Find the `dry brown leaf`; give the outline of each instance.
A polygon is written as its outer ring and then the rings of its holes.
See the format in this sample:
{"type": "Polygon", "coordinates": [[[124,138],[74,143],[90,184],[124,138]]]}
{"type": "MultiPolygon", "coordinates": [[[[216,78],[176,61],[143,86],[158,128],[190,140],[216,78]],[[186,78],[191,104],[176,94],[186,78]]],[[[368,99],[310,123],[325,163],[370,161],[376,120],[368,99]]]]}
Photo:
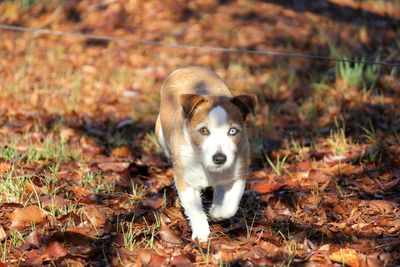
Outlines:
{"type": "Polygon", "coordinates": [[[154,267],[168,266],[169,262],[169,258],[167,257],[158,255],[156,252],[150,249],[140,249],[140,251],[138,253],[140,262],[145,266],[154,267]]]}
{"type": "Polygon", "coordinates": [[[345,264],[351,267],[359,267],[360,265],[360,263],[358,257],[358,253],[353,249],[347,248],[343,248],[345,249],[341,249],[338,251],[334,252],[329,255],[329,259],[333,261],[341,264],[345,264]]]}
{"type": "Polygon", "coordinates": [[[68,250],[58,242],[51,242],[45,249],[45,253],[52,259],[57,259],[65,256],[68,254],[68,250]]]}
{"type": "Polygon", "coordinates": [[[40,209],[36,206],[27,206],[29,207],[15,209],[8,217],[12,223],[11,228],[22,229],[26,227],[30,227],[34,224],[38,224],[43,223],[46,217],[46,212],[40,209]]]}
{"type": "Polygon", "coordinates": [[[27,251],[25,255],[25,259],[24,264],[30,266],[37,266],[42,264],[43,262],[44,261],[48,259],[48,256],[40,250],[39,249],[35,249],[33,250],[27,251]]]}
{"type": "Polygon", "coordinates": [[[104,213],[102,209],[96,206],[87,206],[83,208],[85,217],[86,217],[93,226],[97,228],[98,227],[102,227],[105,223],[107,219],[107,217],[105,213],[104,213]]]}
{"type": "Polygon", "coordinates": [[[98,233],[98,231],[97,231],[91,227],[87,226],[78,226],[80,227],[71,226],[66,229],[67,232],[77,233],[78,234],[86,236],[96,236],[98,233]]]}
{"type": "Polygon", "coordinates": [[[171,257],[169,263],[170,266],[192,266],[192,263],[189,258],[183,255],[176,255],[171,257]]]}
{"type": "Polygon", "coordinates": [[[7,238],[7,235],[1,224],[0,225],[0,241],[5,240],[3,239],[7,238]]]}
{"type": "Polygon", "coordinates": [[[163,199],[163,194],[159,193],[157,193],[150,197],[145,199],[143,202],[143,206],[152,207],[150,208],[156,209],[160,208],[163,204],[164,198],[163,199]]]}
{"type": "Polygon", "coordinates": [[[23,250],[27,249],[32,246],[39,247],[41,238],[41,236],[38,230],[37,229],[33,231],[25,238],[25,242],[23,245],[21,249],[23,250]]]}
{"type": "Polygon", "coordinates": [[[44,195],[46,196],[42,196],[39,198],[41,202],[42,202],[44,207],[50,207],[55,206],[60,208],[68,204],[69,202],[69,200],[57,195],[49,196],[51,195],[44,195]]]}
{"type": "Polygon", "coordinates": [[[107,171],[122,172],[126,170],[130,166],[130,162],[103,162],[97,164],[99,168],[103,171],[107,171]]]}
{"type": "Polygon", "coordinates": [[[41,195],[43,194],[43,189],[40,187],[35,185],[34,183],[30,182],[25,182],[24,185],[25,189],[26,187],[27,192],[36,194],[41,195]]]}
{"type": "Polygon", "coordinates": [[[5,173],[9,170],[11,169],[12,165],[6,162],[0,162],[0,173],[5,173]]]}
{"type": "Polygon", "coordinates": [[[133,153],[130,147],[126,146],[120,146],[122,147],[118,147],[112,150],[111,155],[111,156],[116,157],[127,158],[131,158],[133,155],[133,153]]]}
{"type": "Polygon", "coordinates": [[[161,228],[159,233],[162,240],[167,243],[171,245],[178,245],[182,243],[182,240],[178,237],[176,233],[172,231],[165,221],[164,216],[161,215],[160,218],[161,224],[161,228]]]}
{"type": "Polygon", "coordinates": [[[250,187],[253,190],[263,194],[270,193],[279,189],[284,185],[283,183],[273,182],[275,181],[271,181],[264,179],[266,180],[260,181],[262,182],[258,181],[256,182],[251,184],[250,187]]]}

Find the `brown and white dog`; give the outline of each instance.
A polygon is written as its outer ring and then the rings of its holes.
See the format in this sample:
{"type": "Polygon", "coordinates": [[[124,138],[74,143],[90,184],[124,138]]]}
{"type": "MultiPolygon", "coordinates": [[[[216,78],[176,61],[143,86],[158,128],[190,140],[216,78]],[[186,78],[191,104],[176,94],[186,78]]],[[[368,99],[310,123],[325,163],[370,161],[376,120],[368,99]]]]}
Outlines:
{"type": "Polygon", "coordinates": [[[233,97],[224,82],[215,73],[208,69],[200,67],[187,67],[176,70],[165,80],[161,93],[161,102],[160,111],[156,124],[156,136],[165,153],[172,161],[175,181],[181,203],[191,223],[193,240],[206,241],[210,233],[207,217],[202,207],[201,190],[207,187],[213,187],[213,204],[208,212],[214,219],[225,219],[233,216],[237,211],[245,186],[245,178],[247,174],[249,161],[249,144],[246,131],[245,122],[247,115],[254,112],[256,103],[256,97],[249,95],[241,95],[233,97]]]}

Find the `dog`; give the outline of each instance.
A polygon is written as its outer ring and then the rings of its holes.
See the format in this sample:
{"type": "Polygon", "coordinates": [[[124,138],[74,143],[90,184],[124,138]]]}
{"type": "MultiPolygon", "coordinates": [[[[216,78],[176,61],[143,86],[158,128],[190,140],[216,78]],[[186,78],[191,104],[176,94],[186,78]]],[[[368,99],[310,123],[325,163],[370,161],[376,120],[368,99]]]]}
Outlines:
{"type": "Polygon", "coordinates": [[[201,197],[201,190],[207,187],[213,187],[213,201],[209,212],[210,216],[217,220],[222,220],[234,216],[238,209],[240,201],[244,191],[250,158],[249,145],[245,122],[247,117],[250,113],[255,115],[256,97],[252,95],[246,95],[232,96],[227,86],[219,76],[207,68],[192,66],[179,69],[170,74],[164,82],[161,91],[160,112],[156,122],[155,131],[157,139],[165,154],[172,162],[174,179],[181,205],[190,222],[192,230],[192,239],[202,242],[207,241],[210,234],[210,229],[206,215],[203,209],[201,197]]]}

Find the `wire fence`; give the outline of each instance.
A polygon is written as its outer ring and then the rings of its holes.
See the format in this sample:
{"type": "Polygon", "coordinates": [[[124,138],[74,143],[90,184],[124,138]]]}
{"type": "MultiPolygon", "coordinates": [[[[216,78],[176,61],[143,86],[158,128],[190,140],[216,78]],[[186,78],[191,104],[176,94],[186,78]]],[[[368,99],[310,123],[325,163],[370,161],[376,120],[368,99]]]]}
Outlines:
{"type": "Polygon", "coordinates": [[[355,60],[344,58],[338,58],[319,55],[307,54],[295,52],[285,52],[270,50],[264,50],[232,48],[183,44],[164,42],[139,39],[138,40],[134,40],[127,38],[83,33],[53,30],[44,28],[33,28],[3,24],[0,24],[0,30],[23,32],[27,32],[35,36],[44,35],[66,36],[80,38],[103,41],[132,43],[140,45],[157,46],[181,49],[200,50],[204,51],[229,53],[246,54],[265,56],[274,56],[292,58],[301,58],[311,60],[345,62],[356,64],[360,64],[377,65],[393,67],[400,67],[400,62],[391,62],[368,60],[355,60]]]}

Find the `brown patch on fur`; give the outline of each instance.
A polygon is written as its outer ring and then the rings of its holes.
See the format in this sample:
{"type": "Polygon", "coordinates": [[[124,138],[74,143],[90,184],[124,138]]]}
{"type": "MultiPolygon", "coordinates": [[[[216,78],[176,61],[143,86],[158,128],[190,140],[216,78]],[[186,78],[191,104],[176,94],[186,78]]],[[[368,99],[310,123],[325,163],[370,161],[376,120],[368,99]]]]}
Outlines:
{"type": "Polygon", "coordinates": [[[199,95],[193,94],[184,94],[180,95],[180,103],[183,109],[185,117],[188,118],[190,118],[193,112],[196,108],[198,106],[202,103],[207,101],[208,100],[204,97],[199,95]]]}
{"type": "Polygon", "coordinates": [[[238,95],[240,96],[236,96],[230,101],[234,104],[240,109],[243,115],[243,117],[245,120],[247,116],[250,112],[251,113],[254,115],[255,115],[255,108],[257,100],[256,96],[254,95],[238,95]]]}

